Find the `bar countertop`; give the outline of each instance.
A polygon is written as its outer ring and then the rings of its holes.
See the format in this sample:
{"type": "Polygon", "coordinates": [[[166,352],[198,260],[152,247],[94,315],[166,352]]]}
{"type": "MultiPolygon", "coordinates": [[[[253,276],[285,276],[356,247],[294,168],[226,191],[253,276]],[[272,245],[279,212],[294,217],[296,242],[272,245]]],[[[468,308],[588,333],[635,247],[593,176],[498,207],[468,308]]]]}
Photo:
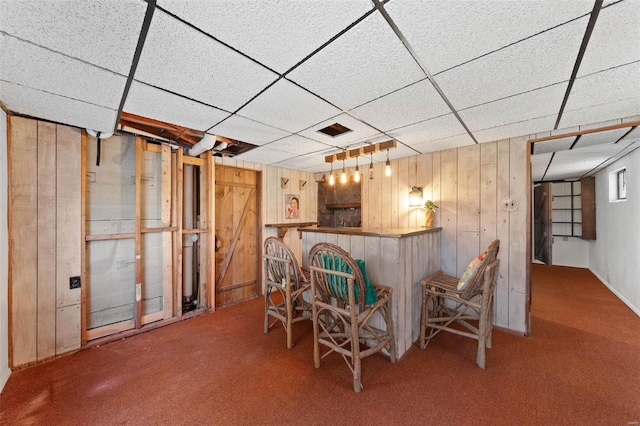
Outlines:
{"type": "Polygon", "coordinates": [[[296,228],[299,232],[310,232],[336,234],[370,236],[390,238],[403,238],[427,233],[438,232],[442,229],[439,227],[432,228],[418,227],[382,228],[339,227],[325,227],[312,226],[296,228]]]}

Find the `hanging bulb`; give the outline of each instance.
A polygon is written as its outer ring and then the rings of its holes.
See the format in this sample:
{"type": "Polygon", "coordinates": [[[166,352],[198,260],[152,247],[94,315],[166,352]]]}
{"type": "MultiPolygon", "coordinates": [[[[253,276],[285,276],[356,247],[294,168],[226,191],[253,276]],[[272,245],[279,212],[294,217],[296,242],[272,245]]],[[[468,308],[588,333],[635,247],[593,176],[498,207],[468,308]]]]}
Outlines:
{"type": "Polygon", "coordinates": [[[342,184],[346,184],[347,180],[347,175],[345,170],[344,159],[343,160],[343,165],[342,172],[340,176],[340,181],[342,184]]]}
{"type": "Polygon", "coordinates": [[[333,172],[333,165],[331,162],[331,169],[329,177],[329,185],[332,186],[335,184],[335,178],[333,172]]]}
{"type": "Polygon", "coordinates": [[[372,159],[372,153],[371,156],[371,162],[369,168],[369,178],[371,181],[374,177],[374,171],[372,159]]]}
{"type": "Polygon", "coordinates": [[[360,183],[360,177],[361,179],[358,163],[358,159],[356,156],[356,166],[354,174],[354,182],[358,183],[359,181],[360,183]]]}
{"type": "Polygon", "coordinates": [[[389,158],[389,151],[387,148],[387,157],[385,165],[385,174],[387,177],[391,176],[391,166],[389,158]]]}

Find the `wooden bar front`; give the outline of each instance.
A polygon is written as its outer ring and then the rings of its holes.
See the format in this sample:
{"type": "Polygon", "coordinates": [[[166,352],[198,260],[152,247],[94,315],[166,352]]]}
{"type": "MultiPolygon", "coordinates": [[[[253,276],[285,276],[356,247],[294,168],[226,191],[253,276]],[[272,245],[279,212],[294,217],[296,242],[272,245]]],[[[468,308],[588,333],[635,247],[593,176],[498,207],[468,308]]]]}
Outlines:
{"type": "MultiPolygon", "coordinates": [[[[373,283],[385,285],[393,288],[392,309],[398,358],[402,356],[418,338],[421,309],[421,291],[420,280],[439,269],[440,257],[440,228],[429,229],[421,228],[348,228],[307,227],[298,229],[303,234],[302,248],[303,266],[308,267],[308,255],[312,246],[319,242],[328,242],[336,244],[351,254],[354,259],[364,259],[367,273],[373,283]]],[[[377,325],[384,327],[383,322],[380,317],[377,325]]]]}

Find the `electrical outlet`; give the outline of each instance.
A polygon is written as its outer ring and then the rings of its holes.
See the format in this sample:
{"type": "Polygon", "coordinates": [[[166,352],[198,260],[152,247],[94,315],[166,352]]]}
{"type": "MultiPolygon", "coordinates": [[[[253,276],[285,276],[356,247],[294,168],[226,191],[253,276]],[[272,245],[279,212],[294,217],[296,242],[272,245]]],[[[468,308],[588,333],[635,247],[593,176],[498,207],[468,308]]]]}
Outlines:
{"type": "Polygon", "coordinates": [[[70,277],[70,289],[76,289],[81,287],[81,278],[80,276],[76,276],[74,277],[70,277]]]}

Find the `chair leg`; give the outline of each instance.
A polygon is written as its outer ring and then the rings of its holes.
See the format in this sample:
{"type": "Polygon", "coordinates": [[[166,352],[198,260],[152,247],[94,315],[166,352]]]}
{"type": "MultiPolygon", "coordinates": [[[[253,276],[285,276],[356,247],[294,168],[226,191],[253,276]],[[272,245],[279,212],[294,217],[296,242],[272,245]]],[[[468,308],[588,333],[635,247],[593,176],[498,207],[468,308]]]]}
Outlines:
{"type": "Polygon", "coordinates": [[[319,341],[319,325],[318,321],[319,321],[317,309],[314,304],[312,312],[312,316],[314,339],[314,364],[316,368],[320,368],[321,364],[320,352],[319,341]]]}
{"type": "Polygon", "coordinates": [[[357,323],[353,323],[351,326],[351,356],[353,364],[353,377],[354,391],[357,393],[362,390],[361,375],[361,364],[360,349],[359,332],[359,328],[357,323]]]}
{"type": "Polygon", "coordinates": [[[268,315],[269,310],[269,306],[270,288],[267,286],[265,293],[265,307],[264,328],[264,334],[268,333],[269,329],[269,313],[268,315]]]}
{"type": "Polygon", "coordinates": [[[482,306],[479,320],[478,329],[478,340],[477,359],[477,363],[480,368],[483,369],[485,368],[485,349],[487,346],[487,334],[488,322],[490,319],[490,315],[488,311],[491,307],[486,306],[482,306]]]}
{"type": "Polygon", "coordinates": [[[286,298],[286,324],[287,344],[287,348],[290,349],[293,347],[292,336],[293,312],[293,306],[289,290],[287,291],[286,298]]]}

